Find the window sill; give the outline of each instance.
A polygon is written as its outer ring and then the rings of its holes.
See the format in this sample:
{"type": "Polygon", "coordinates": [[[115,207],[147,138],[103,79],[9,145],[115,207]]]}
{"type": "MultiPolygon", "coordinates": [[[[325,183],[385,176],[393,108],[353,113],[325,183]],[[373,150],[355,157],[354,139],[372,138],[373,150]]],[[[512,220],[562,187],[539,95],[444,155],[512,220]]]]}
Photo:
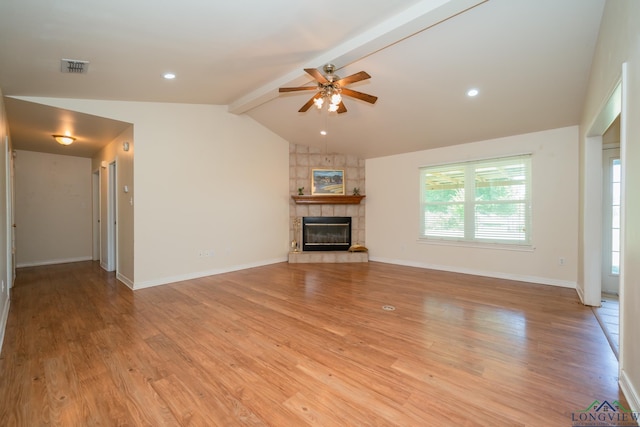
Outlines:
{"type": "Polygon", "coordinates": [[[485,249],[501,250],[525,252],[532,252],[536,249],[534,245],[518,244],[488,243],[480,242],[473,242],[437,239],[418,238],[418,243],[423,244],[431,245],[452,246],[485,249]]]}

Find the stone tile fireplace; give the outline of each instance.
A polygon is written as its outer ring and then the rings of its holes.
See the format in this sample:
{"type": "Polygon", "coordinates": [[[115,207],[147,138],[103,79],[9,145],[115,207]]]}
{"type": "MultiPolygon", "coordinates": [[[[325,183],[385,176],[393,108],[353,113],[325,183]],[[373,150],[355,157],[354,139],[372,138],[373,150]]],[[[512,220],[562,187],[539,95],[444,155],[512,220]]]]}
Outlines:
{"type": "MultiPolygon", "coordinates": [[[[364,201],[356,203],[337,202],[332,204],[330,200],[320,203],[298,203],[291,197],[290,202],[290,222],[289,241],[296,240],[299,244],[299,252],[290,251],[289,262],[368,262],[368,256],[367,252],[352,253],[345,250],[303,250],[302,225],[297,231],[294,224],[306,217],[351,217],[351,244],[365,245],[365,208],[364,201]]],[[[359,188],[360,194],[365,195],[365,161],[355,156],[332,153],[325,153],[323,149],[293,144],[290,144],[290,154],[289,158],[290,172],[290,196],[298,195],[298,189],[304,187],[303,195],[311,195],[311,169],[344,169],[345,189],[346,195],[351,195],[354,188],[359,188]]]]}

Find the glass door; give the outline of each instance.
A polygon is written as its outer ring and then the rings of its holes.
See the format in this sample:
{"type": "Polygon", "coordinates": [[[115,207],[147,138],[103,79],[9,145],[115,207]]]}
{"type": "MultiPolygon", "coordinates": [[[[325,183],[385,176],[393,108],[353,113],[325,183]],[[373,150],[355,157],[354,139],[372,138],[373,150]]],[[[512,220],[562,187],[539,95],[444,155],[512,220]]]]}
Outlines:
{"type": "Polygon", "coordinates": [[[618,295],[619,289],[620,249],[620,214],[621,184],[621,168],[619,148],[613,149],[606,149],[603,153],[604,190],[603,195],[604,213],[603,218],[604,222],[603,227],[603,257],[602,280],[602,292],[618,295]]]}

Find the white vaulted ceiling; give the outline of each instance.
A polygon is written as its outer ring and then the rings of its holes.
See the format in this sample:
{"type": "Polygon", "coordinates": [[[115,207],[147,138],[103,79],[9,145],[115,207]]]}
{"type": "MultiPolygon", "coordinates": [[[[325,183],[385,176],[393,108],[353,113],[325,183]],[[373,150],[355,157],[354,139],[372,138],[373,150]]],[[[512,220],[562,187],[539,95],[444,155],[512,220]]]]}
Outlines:
{"type": "MultiPolygon", "coordinates": [[[[578,124],[605,0],[429,0],[380,1],[364,0],[309,2],[294,0],[211,1],[197,0],[143,2],[113,0],[106,2],[31,0],[3,0],[0,4],[0,87],[5,97],[50,97],[213,104],[228,105],[232,114],[247,114],[289,141],[369,158],[578,124]],[[312,83],[301,69],[322,66],[328,62],[336,63],[340,77],[364,70],[373,77],[349,87],[380,97],[375,105],[344,97],[348,113],[328,116],[315,109],[299,114],[298,109],[310,98],[311,92],[278,94],[277,87],[312,83]],[[64,58],[91,61],[85,75],[61,74],[59,61],[64,58]],[[481,91],[474,99],[464,95],[473,86],[481,91]],[[178,76],[170,82],[161,77],[169,70],[178,76]],[[321,128],[330,132],[325,138],[319,134],[321,128]]],[[[43,107],[7,98],[6,103],[14,148],[37,149],[38,140],[33,131],[51,124],[36,119],[44,114],[43,107]],[[30,115],[30,105],[41,110],[30,115]]],[[[42,129],[41,134],[49,137],[56,129],[42,129]]],[[[116,131],[125,124],[106,122],[116,131]]],[[[47,114],[75,114],[54,109],[47,114]]],[[[91,119],[80,115],[75,120],[91,119]]]]}

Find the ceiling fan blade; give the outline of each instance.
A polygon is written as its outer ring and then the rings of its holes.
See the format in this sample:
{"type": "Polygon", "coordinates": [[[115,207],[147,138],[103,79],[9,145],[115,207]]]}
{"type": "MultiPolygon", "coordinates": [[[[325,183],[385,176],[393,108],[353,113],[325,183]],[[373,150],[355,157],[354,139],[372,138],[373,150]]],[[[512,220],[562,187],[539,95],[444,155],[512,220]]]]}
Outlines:
{"type": "Polygon", "coordinates": [[[279,92],[292,92],[297,91],[314,90],[318,90],[317,86],[302,86],[300,87],[289,87],[279,88],[279,92]]]}
{"type": "Polygon", "coordinates": [[[308,73],[310,75],[317,81],[322,84],[328,83],[328,81],[322,73],[318,70],[314,68],[305,68],[304,71],[308,73]]]}
{"type": "Polygon", "coordinates": [[[338,105],[337,113],[339,114],[347,112],[347,109],[343,102],[340,102],[339,107],[338,105]]]}
{"type": "Polygon", "coordinates": [[[341,87],[353,83],[371,78],[371,76],[367,73],[364,71],[362,71],[355,74],[348,76],[337,81],[336,83],[340,85],[341,87]]]}
{"type": "Polygon", "coordinates": [[[321,96],[320,93],[318,93],[315,95],[306,103],[300,108],[299,112],[306,112],[314,103],[315,99],[321,96]]]}
{"type": "Polygon", "coordinates": [[[364,93],[353,90],[346,88],[342,88],[341,91],[342,94],[374,104],[377,101],[378,97],[364,93]]]}

